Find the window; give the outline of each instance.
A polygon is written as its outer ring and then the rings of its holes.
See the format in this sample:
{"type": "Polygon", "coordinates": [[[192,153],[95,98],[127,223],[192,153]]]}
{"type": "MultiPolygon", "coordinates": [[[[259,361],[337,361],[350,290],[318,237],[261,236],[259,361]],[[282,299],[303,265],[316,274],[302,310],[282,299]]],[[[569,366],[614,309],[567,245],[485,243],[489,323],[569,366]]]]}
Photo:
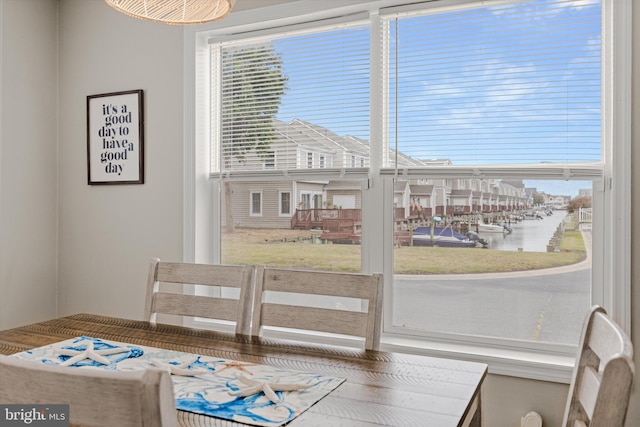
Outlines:
{"type": "MultiPolygon", "coordinates": [[[[382,72],[390,78],[388,103],[389,145],[412,158],[443,158],[451,161],[447,171],[458,169],[455,188],[440,190],[448,195],[424,209],[417,202],[412,216],[431,227],[431,233],[415,234],[409,246],[394,249],[393,302],[387,304],[386,330],[405,335],[430,336],[443,333],[497,340],[527,341],[527,347],[538,342],[575,345],[579,337],[583,316],[562,317],[563,307],[570,306],[582,314],[591,304],[591,264],[585,266],[583,277],[548,277],[556,286],[546,292],[524,284],[534,275],[528,271],[518,292],[494,277],[491,283],[497,294],[482,286],[481,277],[468,276],[458,282],[431,275],[433,271],[460,273],[461,262],[451,250],[444,259],[435,261],[446,245],[486,246],[500,256],[494,262],[485,256],[481,271],[508,264],[507,257],[525,255],[528,262],[560,249],[550,242],[554,229],[576,228],[566,210],[553,212],[544,198],[545,191],[576,197],[580,187],[603,181],[601,122],[601,5],[580,5],[565,0],[507,3],[442,11],[435,8],[390,14],[383,17],[382,40],[388,39],[388,65],[382,72]],[[488,190],[482,194],[473,193],[473,179],[493,172],[493,168],[502,168],[503,178],[487,176],[488,190]],[[561,181],[535,182],[536,174],[551,178],[559,164],[568,171],[570,186],[561,187],[561,181]],[[474,231],[486,244],[447,240],[443,236],[454,231],[463,236],[474,231]],[[542,224],[521,220],[530,212],[537,218],[544,215],[551,230],[542,232],[542,224]],[[526,308],[539,315],[521,313],[523,302],[522,289],[528,289],[526,308]],[[591,169],[581,177],[569,171],[580,166],[591,169]],[[538,234],[548,236],[538,247],[530,246],[538,234]],[[582,287],[565,294],[569,283],[582,283],[582,287]],[[539,196],[541,200],[526,200],[527,191],[539,196]],[[434,213],[442,217],[440,222],[428,220],[434,213]],[[547,298],[544,304],[534,302],[534,298],[547,298]],[[434,246],[427,257],[424,246],[434,246]],[[546,311],[556,312],[555,321],[546,311]],[[429,263],[439,264],[430,272],[429,263]]],[[[423,177],[427,170],[417,167],[405,177],[410,181],[423,177]]],[[[396,210],[395,225],[405,213],[396,210]]],[[[439,175],[432,174],[436,189],[439,175]]]]}
{"type": "Polygon", "coordinates": [[[280,216],[290,216],[291,214],[291,193],[289,192],[280,192],[280,196],[279,213],[280,216]]]}
{"type": "Polygon", "coordinates": [[[314,169],[314,153],[332,153],[334,159],[340,159],[332,167],[343,168],[350,166],[345,161],[345,153],[355,147],[366,151],[369,138],[369,86],[368,69],[370,53],[369,27],[360,22],[331,24],[311,30],[296,30],[284,34],[260,35],[234,40],[210,38],[212,100],[219,106],[212,118],[211,137],[219,144],[211,153],[211,173],[225,173],[228,177],[261,170],[264,157],[273,150],[278,161],[278,170],[314,169]]]}
{"type": "MultiPolygon", "coordinates": [[[[318,213],[341,216],[341,210],[353,210],[353,226],[339,231],[353,236],[346,249],[359,249],[341,259],[356,260],[349,268],[385,274],[385,339],[390,346],[438,347],[448,352],[457,344],[485,349],[477,354],[503,348],[534,354],[572,355],[581,315],[568,322],[557,316],[564,307],[577,314],[595,302],[604,304],[623,325],[628,324],[629,242],[619,238],[628,224],[628,161],[623,154],[628,148],[629,35],[627,26],[629,1],[580,2],[561,0],[498,2],[457,2],[455,7],[440,8],[442,2],[407,3],[399,0],[379,9],[369,9],[375,3],[353,6],[366,14],[342,11],[306,11],[315,23],[304,23],[281,29],[243,21],[243,17],[229,17],[219,29],[207,30],[212,94],[211,159],[211,193],[251,198],[251,215],[261,214],[260,222],[247,220],[244,226],[285,231],[318,213]],[[577,292],[556,293],[534,286],[518,295],[514,286],[503,289],[473,273],[459,281],[443,275],[456,264],[451,253],[441,258],[429,247],[405,244],[413,239],[431,242],[431,229],[448,228],[479,234],[490,250],[476,248],[468,255],[497,253],[496,265],[520,254],[533,253],[530,258],[559,257],[545,231],[537,231],[515,243],[521,224],[574,227],[557,208],[567,207],[580,194],[589,194],[592,204],[590,242],[593,264],[582,270],[577,292]],[[249,93],[269,104],[262,114],[255,111],[256,102],[244,105],[238,100],[249,93]],[[262,166],[269,150],[279,159],[272,171],[252,167],[258,159],[262,166]],[[480,232],[496,226],[512,228],[511,234],[480,232]],[[284,215],[284,194],[290,194],[291,219],[284,215]],[[529,244],[542,236],[544,249],[531,250],[529,244]],[[333,158],[328,168],[322,155],[313,163],[313,151],[333,158]],[[245,25],[246,31],[232,31],[224,25],[245,25]],[[429,229],[422,234],[413,229],[419,225],[429,229]],[[620,186],[612,193],[609,182],[620,186]]],[[[222,201],[220,210],[234,213],[233,222],[242,223],[240,202],[222,201]]],[[[541,369],[525,374],[556,380],[568,380],[568,373],[551,378],[541,369]]],[[[229,221],[224,213],[211,215],[220,225],[229,221]]],[[[224,240],[213,226],[214,242],[224,240]]],[[[503,372],[512,372],[508,362],[503,372]]]]}
{"type": "Polygon", "coordinates": [[[447,158],[455,165],[532,164],[595,162],[601,161],[601,17],[599,1],[582,4],[567,0],[542,0],[465,8],[455,11],[441,12],[435,9],[389,15],[384,21],[388,26],[390,64],[388,68],[392,101],[389,106],[391,121],[398,121],[398,133],[390,136],[399,151],[420,158],[447,158]],[[451,28],[461,29],[452,34],[451,28]]]}
{"type": "Polygon", "coordinates": [[[264,162],[264,169],[275,169],[275,152],[273,151],[269,151],[265,153],[264,162]]]}
{"type": "Polygon", "coordinates": [[[301,193],[300,196],[301,201],[299,205],[301,209],[311,209],[312,207],[311,198],[311,194],[309,193],[301,193]]]}
{"type": "Polygon", "coordinates": [[[260,192],[256,192],[252,191],[250,194],[250,216],[262,216],[262,193],[260,192]]]}
{"type": "Polygon", "coordinates": [[[325,156],[324,155],[320,155],[319,158],[319,167],[321,168],[325,168],[326,166],[325,160],[325,156]]]}

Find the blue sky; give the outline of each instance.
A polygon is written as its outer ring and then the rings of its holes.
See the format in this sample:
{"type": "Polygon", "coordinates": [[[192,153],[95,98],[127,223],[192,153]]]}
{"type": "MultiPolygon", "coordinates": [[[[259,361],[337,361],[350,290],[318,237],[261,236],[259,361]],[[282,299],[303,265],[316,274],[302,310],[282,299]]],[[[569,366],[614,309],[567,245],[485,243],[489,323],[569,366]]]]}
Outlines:
{"type": "MultiPolygon", "coordinates": [[[[396,144],[394,117],[398,117],[398,148],[406,154],[423,159],[450,159],[454,165],[506,164],[551,162],[562,163],[599,161],[601,157],[600,126],[600,0],[577,0],[571,1],[537,0],[487,8],[400,19],[398,26],[399,50],[395,48],[396,21],[390,20],[390,127],[389,140],[392,147],[396,144]],[[400,69],[395,78],[396,58],[400,69]]],[[[322,35],[294,36],[273,42],[282,57],[288,86],[277,117],[285,122],[297,118],[325,127],[338,134],[369,139],[369,78],[369,29],[365,27],[327,32],[322,35]]],[[[575,195],[584,183],[540,181],[535,186],[553,194],[575,195]]]]}
{"type": "Polygon", "coordinates": [[[593,184],[589,181],[560,181],[552,180],[554,181],[546,180],[524,180],[526,187],[531,188],[535,188],[539,191],[551,195],[558,195],[576,197],[581,189],[591,189],[593,184]]]}
{"type": "Polygon", "coordinates": [[[400,68],[398,83],[399,146],[401,150],[419,157],[450,158],[454,164],[482,164],[501,163],[595,161],[600,160],[600,19],[598,6],[561,7],[549,1],[535,1],[459,12],[408,18],[398,23],[400,44],[397,55],[400,68]]]}

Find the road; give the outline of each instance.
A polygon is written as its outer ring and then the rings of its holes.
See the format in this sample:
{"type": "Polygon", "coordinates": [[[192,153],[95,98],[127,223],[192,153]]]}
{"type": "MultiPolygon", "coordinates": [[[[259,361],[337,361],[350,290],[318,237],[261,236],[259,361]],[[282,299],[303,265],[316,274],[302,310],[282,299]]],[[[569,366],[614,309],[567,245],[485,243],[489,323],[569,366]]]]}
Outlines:
{"type": "MultiPolygon", "coordinates": [[[[558,343],[577,344],[586,311],[590,307],[591,259],[589,250],[587,259],[576,265],[544,270],[520,272],[473,275],[445,275],[423,276],[396,275],[393,296],[394,311],[393,324],[413,329],[441,332],[469,334],[558,343]]],[[[585,246],[591,248],[591,233],[584,230],[585,246]]]]}

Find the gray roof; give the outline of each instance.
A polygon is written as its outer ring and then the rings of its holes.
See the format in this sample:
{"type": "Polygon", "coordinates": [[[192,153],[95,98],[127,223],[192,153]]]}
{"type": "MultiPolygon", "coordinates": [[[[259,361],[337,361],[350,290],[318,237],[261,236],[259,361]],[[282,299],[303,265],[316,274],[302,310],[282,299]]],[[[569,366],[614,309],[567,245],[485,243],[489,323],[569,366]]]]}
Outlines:
{"type": "Polygon", "coordinates": [[[433,185],[410,185],[410,189],[412,196],[413,194],[418,195],[431,195],[433,192],[433,185]]]}
{"type": "Polygon", "coordinates": [[[401,180],[394,183],[394,191],[405,191],[408,185],[408,181],[401,180]]]}
{"type": "MultiPolygon", "coordinates": [[[[287,123],[274,119],[274,127],[280,138],[279,143],[292,143],[309,149],[318,152],[322,152],[338,154],[346,153],[368,159],[369,157],[369,141],[350,135],[342,137],[328,129],[299,119],[293,119],[291,122],[287,123]]],[[[397,153],[398,167],[419,166],[424,166],[428,164],[399,152],[397,153]]],[[[395,158],[395,151],[390,149],[389,154],[391,158],[395,158]]],[[[443,164],[441,160],[439,164],[443,164]]]]}

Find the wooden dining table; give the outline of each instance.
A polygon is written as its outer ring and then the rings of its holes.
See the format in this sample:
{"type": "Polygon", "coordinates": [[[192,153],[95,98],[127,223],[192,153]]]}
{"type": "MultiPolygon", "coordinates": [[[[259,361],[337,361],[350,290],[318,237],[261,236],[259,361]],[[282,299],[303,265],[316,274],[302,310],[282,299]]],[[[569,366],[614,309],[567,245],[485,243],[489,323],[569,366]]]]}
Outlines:
{"type": "MultiPolygon", "coordinates": [[[[81,336],[86,336],[138,345],[161,348],[295,370],[316,372],[347,379],[342,384],[287,425],[294,426],[367,426],[478,427],[482,425],[481,392],[488,366],[481,363],[400,353],[393,353],[269,338],[242,337],[214,331],[90,314],[76,314],[0,331],[0,354],[9,355],[81,336]]],[[[189,412],[177,411],[180,426],[243,426],[244,424],[189,412]]]]}

